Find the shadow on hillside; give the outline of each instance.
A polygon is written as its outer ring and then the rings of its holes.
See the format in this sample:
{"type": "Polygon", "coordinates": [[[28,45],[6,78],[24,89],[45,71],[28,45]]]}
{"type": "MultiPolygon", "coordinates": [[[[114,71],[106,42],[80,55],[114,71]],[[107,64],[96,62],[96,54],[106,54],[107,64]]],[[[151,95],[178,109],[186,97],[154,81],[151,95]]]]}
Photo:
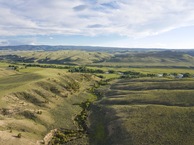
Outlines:
{"type": "Polygon", "coordinates": [[[91,106],[91,113],[89,117],[89,119],[91,123],[89,133],[89,141],[90,145],[115,145],[119,144],[126,145],[133,145],[132,139],[129,133],[128,134],[126,130],[123,125],[122,127],[122,122],[121,118],[117,116],[115,111],[111,108],[108,108],[104,106],[97,104],[91,106]]]}

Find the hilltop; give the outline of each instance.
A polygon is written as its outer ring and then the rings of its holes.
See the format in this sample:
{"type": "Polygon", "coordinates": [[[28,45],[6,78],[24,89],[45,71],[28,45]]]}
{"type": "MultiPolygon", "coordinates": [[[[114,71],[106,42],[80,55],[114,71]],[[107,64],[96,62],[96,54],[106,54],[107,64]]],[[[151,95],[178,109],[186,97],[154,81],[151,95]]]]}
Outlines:
{"type": "Polygon", "coordinates": [[[59,64],[81,65],[100,66],[111,66],[140,67],[176,67],[181,68],[190,67],[194,67],[194,50],[176,50],[158,49],[128,48],[120,48],[98,47],[71,46],[49,46],[45,45],[35,46],[28,45],[26,46],[12,46],[0,47],[0,60],[12,62],[27,63],[36,63],[59,64]]]}

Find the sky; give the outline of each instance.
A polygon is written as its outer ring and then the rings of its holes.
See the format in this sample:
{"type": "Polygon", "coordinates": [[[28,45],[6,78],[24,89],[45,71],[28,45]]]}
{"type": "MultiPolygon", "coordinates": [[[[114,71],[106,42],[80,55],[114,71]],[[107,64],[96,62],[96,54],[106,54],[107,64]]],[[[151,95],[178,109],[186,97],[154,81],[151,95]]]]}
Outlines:
{"type": "Polygon", "coordinates": [[[94,46],[120,47],[137,48],[194,48],[194,0],[9,0],[0,0],[0,46],[11,45],[71,45],[94,46]]]}

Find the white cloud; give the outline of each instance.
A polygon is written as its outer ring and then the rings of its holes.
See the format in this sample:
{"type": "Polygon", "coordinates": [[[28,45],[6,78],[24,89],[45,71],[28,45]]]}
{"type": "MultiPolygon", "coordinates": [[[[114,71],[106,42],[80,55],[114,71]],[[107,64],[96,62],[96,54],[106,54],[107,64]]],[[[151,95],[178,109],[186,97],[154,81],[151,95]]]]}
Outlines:
{"type": "Polygon", "coordinates": [[[3,36],[30,35],[49,35],[53,34],[78,35],[87,35],[110,34],[117,34],[132,37],[142,37],[151,35],[155,35],[181,27],[190,26],[194,24],[194,0],[142,0],[144,1],[136,0],[120,0],[116,1],[110,0],[97,0],[93,1],[89,0],[73,0],[69,1],[59,0],[56,1],[52,0],[14,0],[10,1],[0,0],[0,35],[3,36]]]}

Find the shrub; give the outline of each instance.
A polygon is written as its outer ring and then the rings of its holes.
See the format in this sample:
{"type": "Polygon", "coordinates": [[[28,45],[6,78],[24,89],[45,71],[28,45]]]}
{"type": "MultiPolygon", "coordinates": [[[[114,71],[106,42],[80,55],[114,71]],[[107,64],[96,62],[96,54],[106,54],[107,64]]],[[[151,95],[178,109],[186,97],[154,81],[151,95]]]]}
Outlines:
{"type": "Polygon", "coordinates": [[[20,138],[22,137],[21,133],[18,133],[17,137],[20,138]]]}
{"type": "Polygon", "coordinates": [[[38,109],[37,114],[41,115],[42,113],[43,112],[39,110],[38,109]]]}

